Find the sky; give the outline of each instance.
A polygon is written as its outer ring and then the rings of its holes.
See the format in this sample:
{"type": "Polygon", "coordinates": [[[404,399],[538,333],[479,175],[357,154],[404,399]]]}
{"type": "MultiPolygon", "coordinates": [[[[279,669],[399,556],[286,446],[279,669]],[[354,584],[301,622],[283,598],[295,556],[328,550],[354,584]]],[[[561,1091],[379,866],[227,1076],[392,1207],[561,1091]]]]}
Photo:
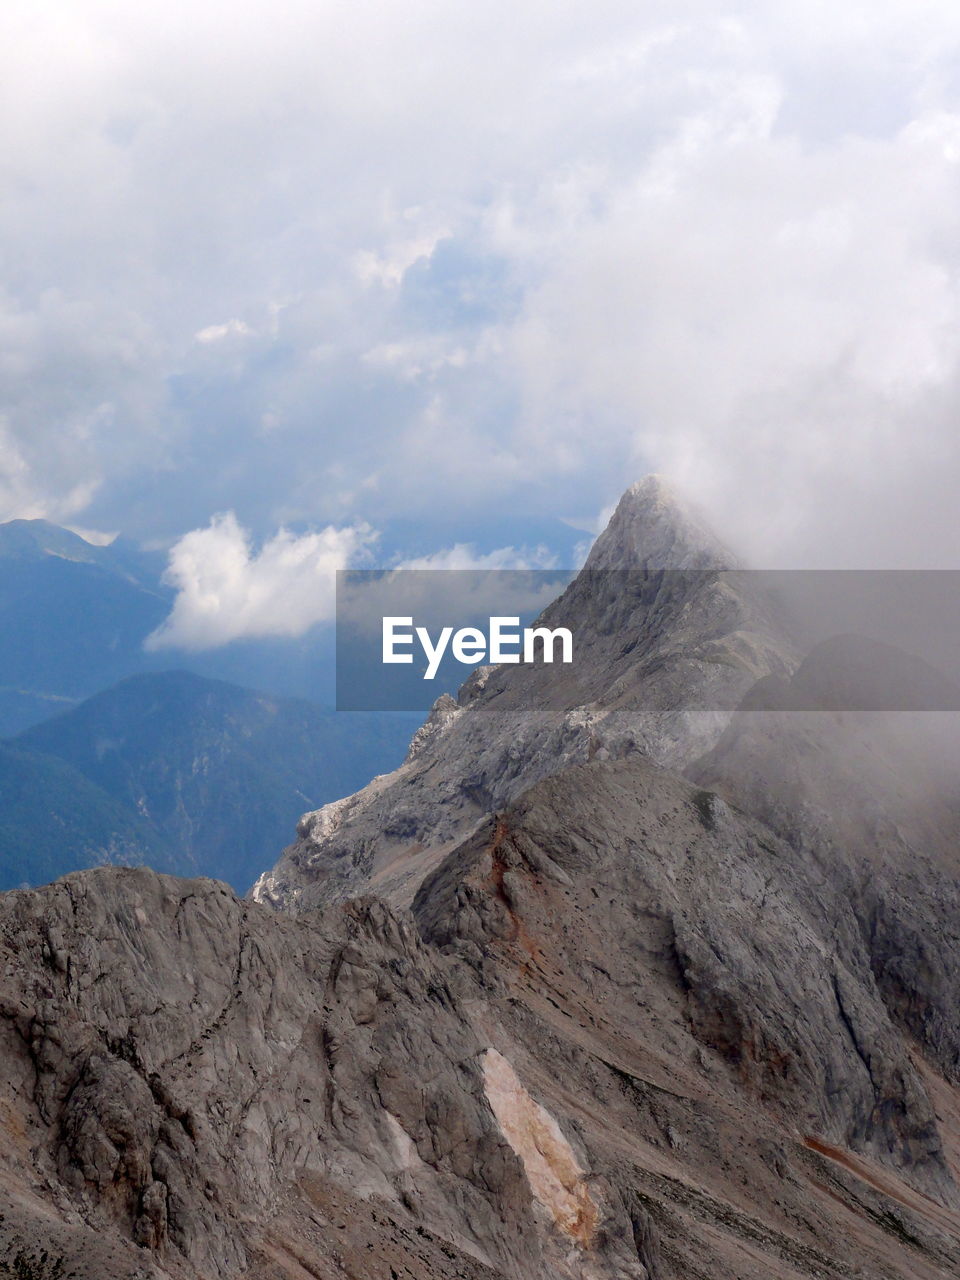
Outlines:
{"type": "Polygon", "coordinates": [[[771,0],[728,4],[546,0],[348,0],[139,0],[6,0],[0,10],[0,519],[34,516],[167,549],[177,605],[157,643],[209,649],[247,635],[301,632],[328,609],[332,571],[343,564],[572,564],[626,485],[652,470],[666,475],[752,564],[810,567],[960,567],[960,10],[954,0],[771,0]]]}

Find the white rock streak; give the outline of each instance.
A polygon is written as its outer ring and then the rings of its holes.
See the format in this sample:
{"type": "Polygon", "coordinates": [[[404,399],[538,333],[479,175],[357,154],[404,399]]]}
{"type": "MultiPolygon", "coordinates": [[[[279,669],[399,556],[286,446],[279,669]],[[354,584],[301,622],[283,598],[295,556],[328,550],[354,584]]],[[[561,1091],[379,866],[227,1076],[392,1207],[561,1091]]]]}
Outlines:
{"type": "Polygon", "coordinates": [[[493,1048],[484,1054],[484,1078],[487,1098],[505,1138],[522,1163],[532,1192],[537,1201],[548,1210],[557,1226],[565,1234],[584,1245],[590,1243],[600,1213],[584,1182],[584,1173],[571,1147],[553,1116],[531,1097],[520,1081],[510,1063],[493,1048]]]}

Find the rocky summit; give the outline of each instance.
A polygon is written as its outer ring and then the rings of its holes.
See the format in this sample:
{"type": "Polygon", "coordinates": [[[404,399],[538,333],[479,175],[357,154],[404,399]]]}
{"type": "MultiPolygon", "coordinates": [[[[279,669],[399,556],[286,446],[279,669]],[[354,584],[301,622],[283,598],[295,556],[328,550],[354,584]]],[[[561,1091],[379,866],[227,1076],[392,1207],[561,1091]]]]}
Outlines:
{"type": "Polygon", "coordinates": [[[558,665],[481,667],[464,685],[457,699],[441,696],[398,771],[375,779],[359,793],[303,816],[295,843],[253,889],[253,899],[296,912],[370,889],[396,903],[407,906],[423,875],[483,818],[519,796],[528,786],[573,764],[640,754],[666,767],[681,768],[714,744],[741,698],[763,677],[789,675],[799,655],[768,602],[752,591],[751,576],[727,573],[733,559],[680,504],[660,478],[651,477],[628,489],[575,581],[542,615],[543,626],[567,626],[576,637],[577,660],[572,668],[558,665]]]}
{"type": "Polygon", "coordinates": [[[574,627],[585,657],[572,669],[516,666],[482,670],[435,707],[399,770],[302,819],[297,839],[244,902],[219,883],[114,867],[75,873],[43,889],[0,894],[0,1273],[25,1280],[196,1280],[240,1276],[300,1280],[928,1280],[960,1274],[960,793],[953,712],[916,714],[831,705],[825,693],[860,669],[855,637],[808,655],[786,619],[663,485],[653,478],[628,490],[581,573],[543,618],[574,627]]]}

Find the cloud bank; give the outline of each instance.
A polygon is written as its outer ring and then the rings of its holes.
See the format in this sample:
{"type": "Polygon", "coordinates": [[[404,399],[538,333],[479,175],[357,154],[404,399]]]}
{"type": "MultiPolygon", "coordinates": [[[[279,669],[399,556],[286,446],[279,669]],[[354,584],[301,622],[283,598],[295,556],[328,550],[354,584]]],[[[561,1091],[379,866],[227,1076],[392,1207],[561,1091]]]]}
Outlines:
{"type": "MultiPolygon", "coordinates": [[[[426,546],[448,546],[489,528],[488,548],[538,542],[547,515],[586,521],[646,470],[669,473],[754,560],[785,564],[956,565],[954,525],[960,490],[960,271],[960,10],[944,0],[828,5],[819,0],[734,0],[721,14],[709,3],[415,0],[401,6],[289,0],[283,5],[97,0],[10,1],[0,15],[0,238],[9,250],[0,284],[0,518],[33,514],[155,538],[226,537],[210,512],[230,510],[266,549],[280,528],[382,529],[389,552],[391,527],[418,523],[426,546]]],[[[198,620],[212,597],[198,578],[189,589],[198,620]]]]}
{"type": "MultiPolygon", "coordinates": [[[[240,525],[233,511],[215,516],[207,527],[188,532],[172,546],[163,580],[177,592],[169,618],[145,640],[148,652],[173,647],[194,652],[218,648],[235,640],[274,637],[298,638],[315,625],[334,621],[336,609],[335,591],[337,570],[368,566],[380,535],[365,524],[296,535],[283,528],[255,551],[252,533],[240,525]]],[[[398,561],[394,569],[440,571],[542,570],[556,567],[556,558],[543,546],[528,549],[509,546],[482,553],[470,544],[458,544],[426,555],[398,561]]],[[[409,591],[432,601],[435,607],[451,609],[443,587],[429,573],[408,578],[409,591]]],[[[472,581],[467,575],[468,590],[475,593],[485,576],[482,572],[472,581]]]]}
{"type": "Polygon", "coordinates": [[[312,625],[332,620],[335,606],[335,572],[363,559],[376,536],[368,525],[326,529],[298,537],[283,528],[255,552],[249,531],[242,528],[232,512],[215,516],[208,527],[188,533],[173,546],[164,580],[178,591],[170,616],[145,642],[150,651],[172,646],[193,651],[218,647],[240,638],[303,635],[312,625]]]}

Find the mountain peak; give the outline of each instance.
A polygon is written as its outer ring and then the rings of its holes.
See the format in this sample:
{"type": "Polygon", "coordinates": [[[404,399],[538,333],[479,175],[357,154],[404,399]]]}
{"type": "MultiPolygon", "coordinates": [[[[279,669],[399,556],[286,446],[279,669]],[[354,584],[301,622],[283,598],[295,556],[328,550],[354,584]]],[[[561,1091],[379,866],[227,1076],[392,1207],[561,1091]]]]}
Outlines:
{"type": "Polygon", "coordinates": [[[659,764],[679,769],[713,747],[747,690],[766,675],[790,675],[798,662],[793,643],[747,581],[732,581],[722,572],[734,559],[658,477],[652,475],[627,489],[582,571],[542,613],[537,625],[567,628],[576,638],[577,663],[499,664],[470,676],[457,698],[440,704],[396,773],[376,779],[359,793],[302,818],[297,840],[254,888],[253,897],[298,911],[364,892],[370,883],[397,905],[406,906],[433,858],[474,825],[512,802],[524,787],[584,761],[642,755],[659,764]]]}
{"type": "Polygon", "coordinates": [[[719,541],[689,503],[680,497],[660,475],[651,474],[631,485],[623,494],[608,524],[595,543],[584,567],[590,569],[712,569],[733,567],[736,559],[719,541]]]}
{"type": "Polygon", "coordinates": [[[5,558],[32,559],[49,556],[78,561],[99,562],[100,550],[75,533],[43,519],[17,519],[0,524],[0,556],[5,558]]]}

